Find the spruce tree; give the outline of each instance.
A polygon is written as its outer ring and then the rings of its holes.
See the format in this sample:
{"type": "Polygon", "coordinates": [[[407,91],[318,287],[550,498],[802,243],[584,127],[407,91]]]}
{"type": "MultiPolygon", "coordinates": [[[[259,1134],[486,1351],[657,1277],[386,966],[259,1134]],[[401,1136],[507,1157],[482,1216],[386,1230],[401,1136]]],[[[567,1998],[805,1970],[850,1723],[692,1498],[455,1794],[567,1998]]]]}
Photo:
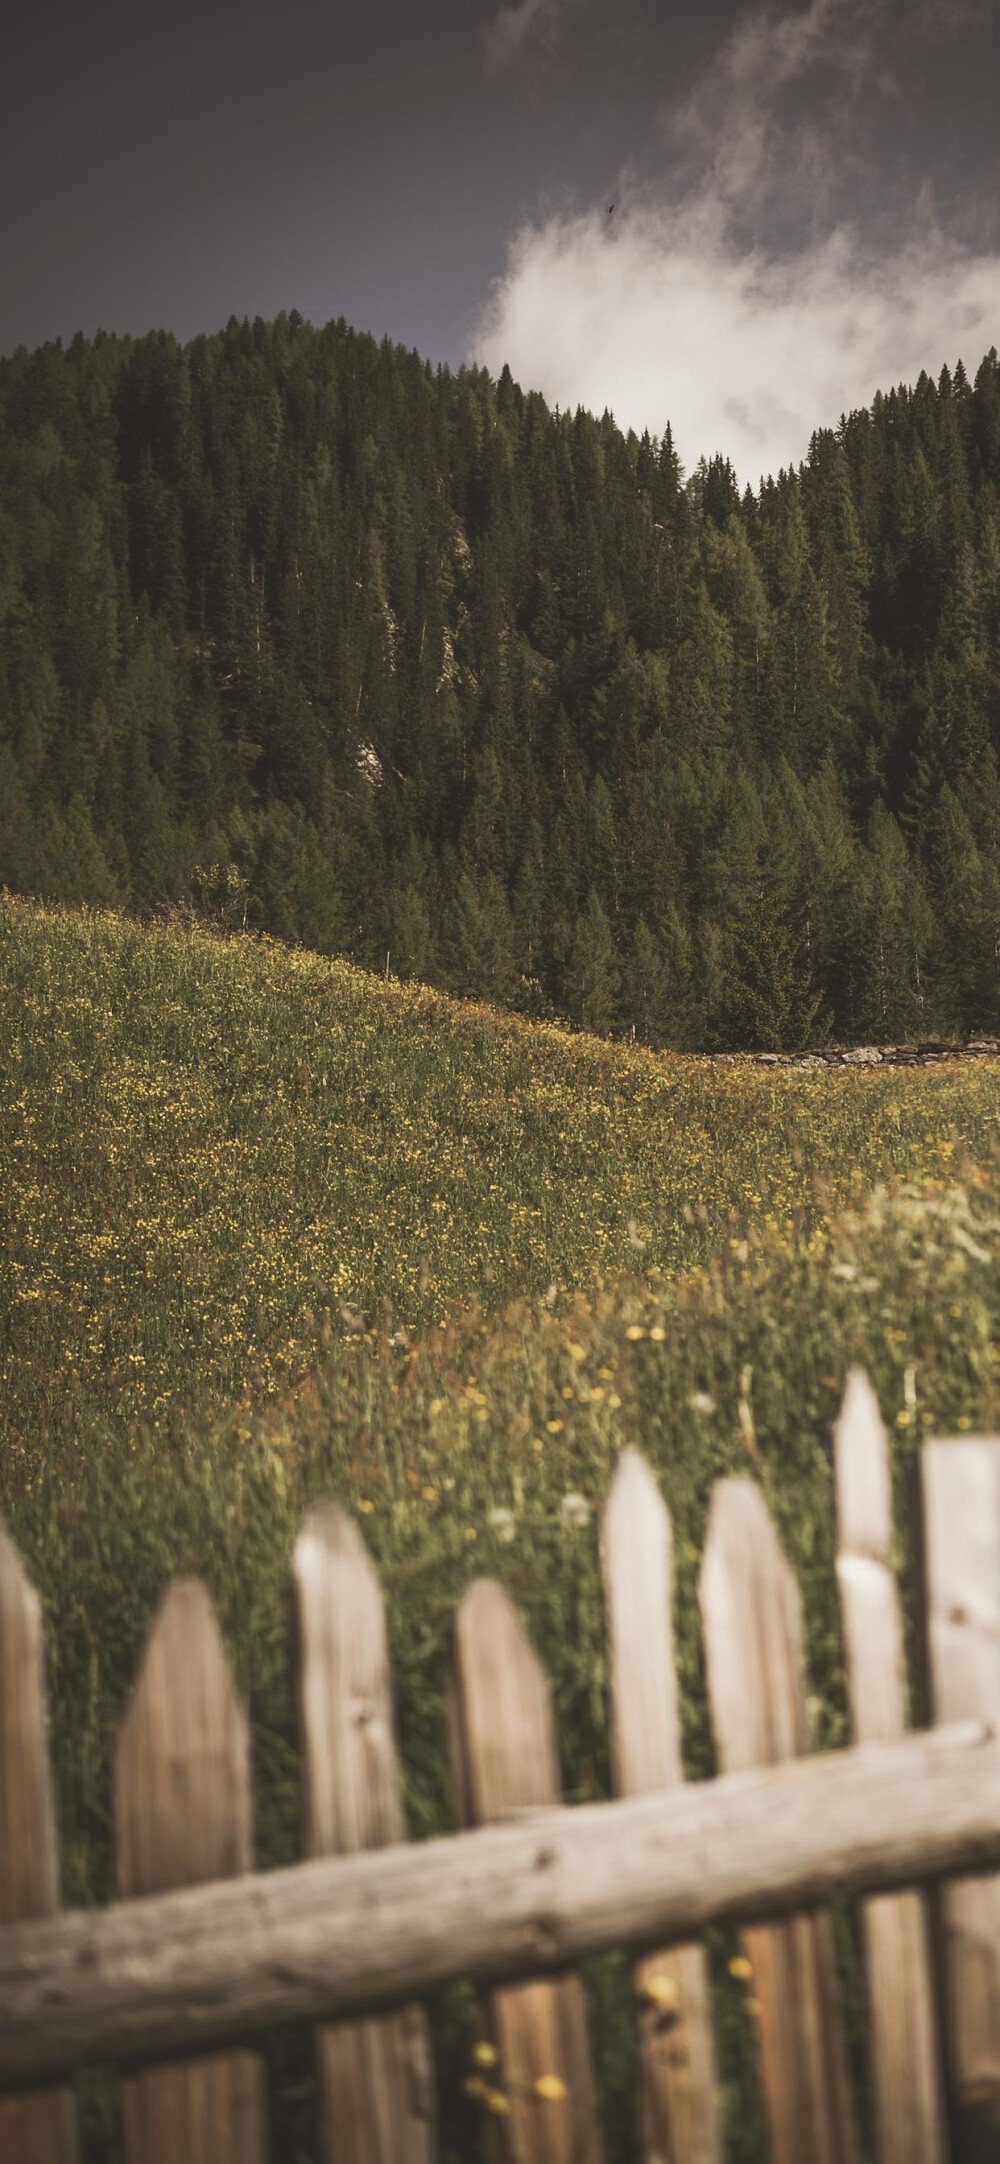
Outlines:
{"type": "Polygon", "coordinates": [[[596,892],[591,888],[585,908],[576,918],[566,978],[566,996],[572,1017],[590,1031],[607,1032],[616,1019],[620,974],[618,958],[609,922],[596,892]]]}

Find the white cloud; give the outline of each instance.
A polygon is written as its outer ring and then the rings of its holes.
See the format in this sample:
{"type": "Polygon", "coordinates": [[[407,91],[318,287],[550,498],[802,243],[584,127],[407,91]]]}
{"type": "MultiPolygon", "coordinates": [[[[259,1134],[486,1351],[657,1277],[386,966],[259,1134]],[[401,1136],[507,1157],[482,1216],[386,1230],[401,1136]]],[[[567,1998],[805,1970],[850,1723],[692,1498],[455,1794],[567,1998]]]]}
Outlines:
{"type": "Polygon", "coordinates": [[[806,456],[811,433],[888,386],[962,356],[971,368],[1000,336],[1000,253],[965,247],[940,227],[927,190],[909,202],[880,179],[864,113],[900,93],[894,63],[901,26],[938,34],[968,18],[958,0],[927,0],[922,12],[895,0],[813,0],[804,13],[766,11],[743,19],[684,105],[660,114],[669,171],[658,183],[622,184],[613,220],[603,207],[560,210],[518,230],[476,330],[473,356],[496,373],[507,361],[516,379],[564,407],[611,408],[620,424],[659,432],[669,418],[684,464],[721,450],[750,482],[806,456]],[[858,220],[859,182],[876,210],[858,220]]]}
{"type": "Polygon", "coordinates": [[[479,327],[475,357],[497,374],[506,360],[516,379],[563,407],[611,408],[620,425],[659,432],[668,419],[685,465],[719,450],[732,460],[743,482],[804,458],[814,428],[836,424],[842,412],[869,402],[874,392],[963,355],[973,367],[1000,335],[1000,260],[992,256],[957,256],[933,226],[918,223],[891,259],[869,257],[856,233],[845,227],[783,259],[734,250],[712,226],[648,200],[634,204],[617,231],[602,212],[556,218],[517,234],[508,248],[508,266],[479,327]]]}
{"type": "Polygon", "coordinates": [[[557,43],[562,17],[568,8],[576,4],[576,0],[514,0],[514,4],[503,6],[486,27],[484,38],[485,61],[489,73],[499,73],[510,68],[527,56],[551,53],[557,43]]]}
{"type": "Polygon", "coordinates": [[[897,10],[896,0],[813,0],[803,14],[765,9],[743,16],[684,102],[660,108],[660,132],[676,160],[674,186],[696,186],[715,208],[740,220],[763,215],[776,198],[795,203],[799,213],[827,214],[858,158],[863,125],[859,110],[897,95],[897,78],[884,50],[886,29],[897,10]]]}

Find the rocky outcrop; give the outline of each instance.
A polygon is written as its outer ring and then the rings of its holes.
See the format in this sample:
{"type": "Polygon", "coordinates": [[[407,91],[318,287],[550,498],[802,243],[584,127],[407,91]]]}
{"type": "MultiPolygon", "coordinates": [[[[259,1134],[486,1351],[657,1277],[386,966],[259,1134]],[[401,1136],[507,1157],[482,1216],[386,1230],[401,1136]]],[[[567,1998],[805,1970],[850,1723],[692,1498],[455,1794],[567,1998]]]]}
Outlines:
{"type": "Polygon", "coordinates": [[[718,1062],[731,1063],[747,1058],[760,1066],[813,1068],[824,1067],[924,1066],[948,1060],[982,1059],[1000,1056],[1000,1038],[977,1038],[964,1043],[950,1043],[934,1040],[908,1045],[873,1045],[854,1047],[825,1047],[821,1050],[799,1053],[724,1053],[712,1055],[718,1062]]]}

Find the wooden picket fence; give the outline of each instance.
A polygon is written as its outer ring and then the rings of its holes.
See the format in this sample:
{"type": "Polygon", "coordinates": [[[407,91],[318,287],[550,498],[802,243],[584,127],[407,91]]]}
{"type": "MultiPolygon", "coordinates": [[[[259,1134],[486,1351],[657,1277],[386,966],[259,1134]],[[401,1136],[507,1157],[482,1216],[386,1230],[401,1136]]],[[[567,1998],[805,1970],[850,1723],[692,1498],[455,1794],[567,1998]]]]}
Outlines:
{"type": "Polygon", "coordinates": [[[476,2080],[491,2136],[508,2164],[599,2164],[601,2146],[576,1956],[615,1943],[634,1947],[644,2164],[721,2164],[724,2152],[702,1928],[717,1917],[737,1919],[774,2164],[851,2164],[858,2155],[824,1896],[859,1890],[868,1991],[871,2078],[879,2164],[930,2164],[1000,2155],[1000,1746],[990,1724],[1000,1719],[1000,1439],[928,1442],[922,1453],[927,1658],[934,1722],[967,1724],[908,1737],[903,1627],[895,1575],[888,1444],[869,1384],[852,1374],[835,1431],[839,1582],[855,1748],[809,1761],[799,1593],[755,1481],[724,1479],[714,1491],[701,1571],[700,1609],[719,1778],[684,1786],[672,1641],[670,1518],[650,1469],[634,1449],[622,1455],[601,1522],[615,1802],[563,1808],[547,1683],[505,1592],[487,1578],[470,1585],[456,1616],[451,1728],[463,1824],[486,1830],[405,1846],[383,1611],[377,1579],[353,1520],[332,1503],[309,1511],[294,1554],[307,1861],[282,1872],[253,1874],[248,1735],[206,1591],[196,1582],[171,1585],[157,1614],[117,1743],[114,1798],[121,1901],[106,1909],[61,1914],[45,1713],[40,1606],[10,1542],[0,1533],[0,2090],[0,2155],[6,2164],[65,2164],[77,2154],[72,2069],[104,2059],[119,2064],[124,2153],[130,2164],[254,2164],[266,2154],[262,2064],[251,2047],[273,2019],[316,2020],[322,2151],[338,2164],[430,2164],[435,2152],[434,2082],[421,1991],[464,1972],[482,1987],[483,2041],[476,2080]]]}

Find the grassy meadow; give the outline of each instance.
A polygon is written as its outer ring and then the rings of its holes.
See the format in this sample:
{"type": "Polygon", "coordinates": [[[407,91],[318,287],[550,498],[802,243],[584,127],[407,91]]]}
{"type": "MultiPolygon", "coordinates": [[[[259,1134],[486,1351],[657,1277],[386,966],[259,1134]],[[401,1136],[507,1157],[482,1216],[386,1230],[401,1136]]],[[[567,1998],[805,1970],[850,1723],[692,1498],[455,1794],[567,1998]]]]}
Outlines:
{"type": "MultiPolygon", "coordinates": [[[[488,1569],[507,1583],[551,1677],[567,1796],[606,1795],[609,1773],[596,1519],[620,1446],[637,1440],[655,1466],[674,1518],[685,1755],[692,1776],[713,1768],[694,1600],[711,1483],[734,1469],[760,1478],[805,1591],[811,1705],[819,1745],[847,1738],[834,1576],[830,1425],[848,1364],[867,1365],[896,1443],[902,1565],[907,1566],[911,1468],[921,1435],[996,1426],[1000,1383],[1000,1067],[949,1063],[925,1070],[757,1069],[647,1053],[524,1022],[269,945],[0,900],[0,1145],[3,1155],[0,1507],[45,1600],[65,1900],[75,1904],[113,1894],[110,1767],[113,1733],[155,1603],[170,1574],[195,1571],[208,1581],[252,1721],[258,1862],[267,1867],[299,1853],[300,1813],[288,1594],[289,1556],[302,1509],[319,1494],[335,1494],[358,1513],[386,1589],[409,1825],[415,1838],[455,1823],[443,1719],[451,1617],[468,1578],[488,1569]]],[[[610,2164],[635,2158],[634,2051],[624,1959],[591,1963],[587,1978],[610,2164]]],[[[732,2164],[764,2158],[750,2024],[720,1933],[711,1942],[732,2164]]],[[[456,2164],[480,2155],[480,2105],[464,2093],[472,2032],[469,1993],[455,1988],[435,2004],[444,2156],[456,2164]]],[[[268,2050],[277,2155],[311,2160],[308,2040],[277,2034],[268,2050]]],[[[864,2110],[864,2022],[851,1916],[837,1924],[858,2093],[864,2110]]],[[[89,2157],[115,2156],[111,2091],[99,2078],[85,2084],[89,2157]]]]}

